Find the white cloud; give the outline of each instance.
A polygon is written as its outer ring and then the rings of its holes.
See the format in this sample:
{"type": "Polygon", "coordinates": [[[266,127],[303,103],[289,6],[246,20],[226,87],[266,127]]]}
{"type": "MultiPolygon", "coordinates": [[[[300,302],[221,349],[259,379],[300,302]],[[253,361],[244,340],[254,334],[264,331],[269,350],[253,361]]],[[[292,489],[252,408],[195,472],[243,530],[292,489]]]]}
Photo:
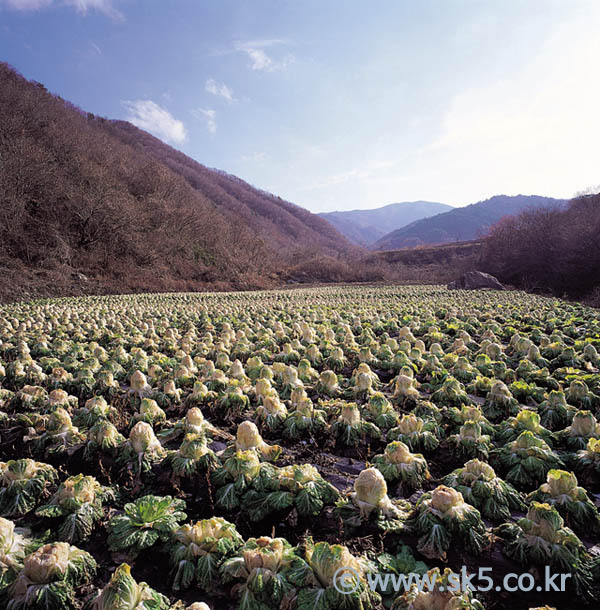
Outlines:
{"type": "Polygon", "coordinates": [[[181,143],[185,141],[187,137],[186,131],[183,122],[174,118],[167,110],[150,100],[136,100],[134,101],[123,101],[122,103],[129,112],[127,120],[142,129],[152,132],[160,138],[173,143],[181,143]]]}
{"type": "Polygon", "coordinates": [[[47,6],[51,4],[53,0],[1,0],[0,5],[3,5],[10,9],[24,11],[31,11],[38,10],[47,6]]]}
{"type": "Polygon", "coordinates": [[[233,91],[224,83],[219,83],[211,78],[206,81],[205,86],[205,90],[213,95],[222,97],[229,102],[233,102],[233,91]]]}
{"type": "Polygon", "coordinates": [[[388,175],[390,170],[394,170],[394,177],[396,180],[401,179],[397,171],[403,161],[399,158],[390,157],[382,160],[372,159],[367,161],[359,167],[355,167],[345,171],[328,175],[323,178],[319,181],[302,187],[299,191],[314,191],[328,188],[334,186],[350,183],[358,183],[363,184],[379,182],[383,178],[388,175]]]}
{"type": "Polygon", "coordinates": [[[260,49],[247,48],[245,50],[251,60],[251,68],[254,70],[266,70],[270,71],[274,69],[274,63],[272,59],[268,56],[264,50],[260,49]]]}
{"type": "Polygon", "coordinates": [[[123,21],[124,17],[122,13],[113,6],[112,0],[0,0],[0,4],[14,10],[25,11],[33,11],[42,9],[48,7],[69,6],[73,8],[80,14],[85,15],[90,11],[96,11],[116,21],[123,21]]]}
{"type": "Polygon", "coordinates": [[[84,15],[88,13],[88,11],[96,11],[103,14],[112,19],[119,21],[125,20],[123,14],[112,5],[112,0],[61,0],[65,5],[69,5],[76,9],[78,13],[84,15]]]}
{"type": "Polygon", "coordinates": [[[262,163],[268,159],[269,155],[265,152],[255,152],[248,155],[242,155],[242,160],[248,162],[262,163]]]}
{"type": "Polygon", "coordinates": [[[197,119],[204,120],[207,128],[210,133],[215,133],[217,129],[216,116],[216,111],[213,109],[207,109],[199,108],[191,111],[192,113],[197,119]]]}
{"type": "Polygon", "coordinates": [[[296,59],[290,54],[289,54],[278,60],[273,59],[264,49],[280,45],[287,44],[287,41],[282,39],[264,39],[245,42],[235,42],[235,48],[236,50],[247,54],[250,60],[250,68],[253,70],[268,71],[283,70],[296,59]]]}

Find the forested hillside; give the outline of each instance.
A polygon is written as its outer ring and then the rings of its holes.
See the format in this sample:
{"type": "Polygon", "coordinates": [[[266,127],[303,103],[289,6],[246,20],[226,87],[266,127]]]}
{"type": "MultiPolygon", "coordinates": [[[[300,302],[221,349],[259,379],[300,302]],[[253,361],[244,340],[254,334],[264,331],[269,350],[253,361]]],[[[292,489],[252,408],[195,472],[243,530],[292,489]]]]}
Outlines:
{"type": "Polygon", "coordinates": [[[562,208],[548,207],[527,210],[518,215],[505,218],[494,226],[484,243],[483,264],[486,269],[508,283],[530,290],[553,293],[559,296],[567,295],[574,298],[585,298],[594,305],[600,306],[600,194],[591,194],[578,196],[562,208]]]}
{"type": "Polygon", "coordinates": [[[132,125],[91,115],[49,92],[42,84],[27,81],[7,64],[0,64],[0,266],[6,279],[3,298],[14,298],[37,294],[196,289],[277,285],[296,269],[309,270],[321,279],[349,279],[356,275],[356,268],[348,265],[359,252],[327,222],[305,210],[220,171],[207,168],[132,125]]]}

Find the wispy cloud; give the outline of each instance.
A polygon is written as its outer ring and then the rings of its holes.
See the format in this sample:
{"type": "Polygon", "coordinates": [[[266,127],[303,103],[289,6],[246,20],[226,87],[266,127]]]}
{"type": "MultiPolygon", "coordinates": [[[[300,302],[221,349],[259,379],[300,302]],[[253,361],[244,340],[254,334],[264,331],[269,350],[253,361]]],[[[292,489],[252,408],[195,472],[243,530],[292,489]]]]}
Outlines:
{"type": "Polygon", "coordinates": [[[290,40],[283,38],[271,38],[269,39],[256,39],[248,41],[244,43],[239,42],[240,46],[246,45],[250,47],[261,48],[266,48],[281,45],[285,45],[290,44],[290,40]]]}
{"type": "Polygon", "coordinates": [[[391,158],[387,159],[373,160],[366,161],[359,167],[355,167],[345,171],[325,176],[322,180],[305,186],[300,189],[302,191],[310,191],[324,189],[334,186],[349,183],[364,183],[377,180],[384,174],[393,169],[397,169],[401,163],[401,158],[391,158]]]}
{"type": "Polygon", "coordinates": [[[100,13],[116,21],[124,21],[124,15],[117,9],[113,5],[113,0],[0,0],[0,6],[4,6],[10,9],[27,12],[51,7],[68,6],[73,8],[80,14],[85,15],[91,11],[100,13]]]}
{"type": "Polygon", "coordinates": [[[231,103],[233,100],[233,91],[224,83],[220,83],[215,80],[211,78],[206,81],[205,86],[205,90],[213,95],[222,97],[231,103]]]}
{"type": "Polygon", "coordinates": [[[0,0],[0,6],[5,6],[10,9],[22,11],[34,11],[49,6],[53,0],[0,0]]]}
{"type": "Polygon", "coordinates": [[[95,11],[103,14],[112,19],[119,21],[124,20],[124,15],[113,6],[112,0],[62,0],[63,4],[71,6],[76,9],[78,13],[85,15],[90,11],[95,11]]]}
{"type": "Polygon", "coordinates": [[[191,111],[191,112],[197,119],[205,121],[207,129],[211,133],[215,133],[217,129],[216,116],[216,111],[213,109],[208,109],[198,108],[191,111]]]}
{"type": "Polygon", "coordinates": [[[249,48],[245,50],[251,60],[251,68],[254,70],[265,70],[272,71],[274,68],[274,63],[272,59],[268,56],[264,50],[260,49],[255,49],[249,48]]]}
{"type": "Polygon", "coordinates": [[[234,46],[235,50],[246,53],[250,60],[250,68],[253,70],[273,72],[272,71],[285,69],[287,66],[295,61],[294,55],[286,54],[283,58],[275,59],[267,53],[266,49],[277,46],[288,44],[288,41],[281,39],[263,39],[244,42],[236,42],[234,46]]]}
{"type": "Polygon", "coordinates": [[[242,155],[242,160],[246,162],[250,162],[261,163],[267,160],[270,156],[265,152],[255,152],[248,155],[242,155]]]}
{"type": "Polygon", "coordinates": [[[183,122],[173,117],[169,111],[163,108],[151,100],[137,100],[133,101],[123,101],[122,104],[128,111],[127,120],[142,129],[148,130],[164,140],[174,143],[181,143],[185,141],[187,137],[186,131],[183,122]]]}

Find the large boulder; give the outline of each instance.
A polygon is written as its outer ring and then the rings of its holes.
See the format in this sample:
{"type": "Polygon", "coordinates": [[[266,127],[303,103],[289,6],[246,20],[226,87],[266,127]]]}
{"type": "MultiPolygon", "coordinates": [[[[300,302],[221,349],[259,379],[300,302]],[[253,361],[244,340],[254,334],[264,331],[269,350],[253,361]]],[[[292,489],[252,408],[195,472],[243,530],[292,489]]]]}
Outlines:
{"type": "Polygon", "coordinates": [[[468,290],[483,289],[506,290],[506,289],[493,275],[478,271],[469,271],[464,274],[458,279],[447,285],[448,289],[459,289],[468,290]]]}

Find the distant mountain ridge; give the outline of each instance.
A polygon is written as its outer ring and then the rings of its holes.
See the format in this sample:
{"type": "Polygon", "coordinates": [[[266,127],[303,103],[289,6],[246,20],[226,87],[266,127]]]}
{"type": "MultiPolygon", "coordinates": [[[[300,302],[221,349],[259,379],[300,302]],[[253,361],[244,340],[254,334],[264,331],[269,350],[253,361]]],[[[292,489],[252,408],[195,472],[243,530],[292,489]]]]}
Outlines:
{"type": "Polygon", "coordinates": [[[567,200],[547,197],[522,195],[510,196],[499,195],[464,207],[457,208],[428,218],[421,219],[399,229],[393,231],[384,236],[371,246],[372,250],[383,251],[414,247],[425,244],[432,245],[473,240],[483,236],[488,230],[493,225],[503,217],[516,214],[530,207],[553,206],[563,206],[567,200]]]}
{"type": "Polygon", "coordinates": [[[374,209],[362,209],[347,211],[336,211],[317,214],[328,221],[341,233],[354,243],[364,246],[370,246],[390,232],[390,230],[397,230],[415,221],[435,215],[453,209],[450,205],[436,202],[421,201],[394,203],[374,209]]]}

